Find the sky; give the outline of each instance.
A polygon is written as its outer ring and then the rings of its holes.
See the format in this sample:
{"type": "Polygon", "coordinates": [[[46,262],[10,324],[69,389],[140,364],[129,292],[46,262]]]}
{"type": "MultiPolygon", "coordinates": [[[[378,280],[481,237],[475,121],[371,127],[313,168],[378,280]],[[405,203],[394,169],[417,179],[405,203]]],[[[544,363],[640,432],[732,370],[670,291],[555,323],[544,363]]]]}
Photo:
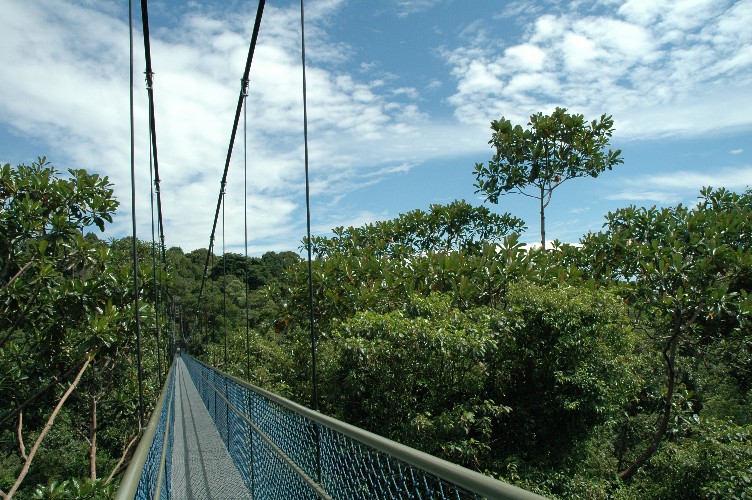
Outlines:
{"type": "MultiPolygon", "coordinates": [[[[546,213],[547,238],[570,242],[602,227],[607,212],[633,204],[638,206],[692,204],[704,185],[743,191],[752,185],[752,0],[504,1],[478,0],[308,0],[304,6],[312,229],[315,235],[327,235],[333,227],[360,225],[459,199],[481,206],[485,198],[475,192],[473,166],[492,158],[490,121],[504,117],[525,127],[532,113],[550,114],[558,105],[591,120],[608,113],[615,120],[612,147],[621,149],[624,163],[596,178],[571,179],[556,190],[546,213]]],[[[131,235],[128,5],[123,0],[0,0],[0,163],[28,164],[43,155],[60,171],[80,167],[110,177],[120,204],[115,220],[101,238],[131,235]]],[[[149,8],[156,122],[166,244],[187,251],[208,247],[241,79],[258,3],[249,1],[150,0],[149,8]]],[[[257,256],[267,251],[298,250],[306,230],[300,13],[299,1],[268,0],[250,73],[246,132],[241,124],[232,157],[222,220],[218,226],[214,250],[243,252],[247,204],[249,252],[257,256]]],[[[151,239],[149,146],[140,2],[134,2],[136,211],[138,238],[151,239]]],[[[522,240],[535,243],[540,231],[537,201],[510,193],[488,208],[522,217],[528,225],[522,240]]]]}

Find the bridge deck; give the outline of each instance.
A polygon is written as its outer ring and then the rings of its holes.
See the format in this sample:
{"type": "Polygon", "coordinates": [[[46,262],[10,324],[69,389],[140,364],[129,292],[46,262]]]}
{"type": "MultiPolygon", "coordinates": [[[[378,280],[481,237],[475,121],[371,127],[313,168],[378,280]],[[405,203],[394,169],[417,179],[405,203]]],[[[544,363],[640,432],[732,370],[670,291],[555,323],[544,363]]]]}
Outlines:
{"type": "Polygon", "coordinates": [[[171,488],[173,498],[188,499],[250,499],[251,497],[224,444],[192,381],[183,361],[178,356],[176,360],[175,387],[174,439],[173,443],[171,488]]]}

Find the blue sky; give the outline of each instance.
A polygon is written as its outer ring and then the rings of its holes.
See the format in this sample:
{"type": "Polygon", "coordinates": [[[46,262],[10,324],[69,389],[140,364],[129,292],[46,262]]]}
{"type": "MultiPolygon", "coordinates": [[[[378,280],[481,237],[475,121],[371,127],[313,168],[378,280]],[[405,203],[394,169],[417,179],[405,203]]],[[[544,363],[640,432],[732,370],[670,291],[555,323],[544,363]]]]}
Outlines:
{"type": "MultiPolygon", "coordinates": [[[[600,229],[607,211],[629,205],[692,203],[704,184],[742,191],[752,183],[752,0],[631,0],[506,2],[477,0],[307,0],[306,34],[313,230],[320,235],[337,226],[358,225],[456,199],[484,203],[474,192],[473,165],[491,158],[489,121],[504,116],[524,126],[532,112],[549,113],[558,105],[593,119],[605,112],[614,116],[616,130],[612,144],[623,151],[624,164],[596,179],[573,179],[557,190],[547,212],[547,236],[572,242],[588,231],[600,229]]],[[[0,163],[29,163],[44,154],[60,169],[84,168],[106,174],[115,183],[121,209],[105,236],[130,235],[127,2],[105,0],[0,2],[0,163]]],[[[159,155],[167,244],[188,250],[207,246],[244,62],[256,7],[256,2],[153,0],[149,1],[159,155]]],[[[251,73],[248,113],[249,234],[251,253],[297,248],[305,231],[299,3],[269,0],[251,73]]],[[[136,36],[136,142],[139,237],[150,238],[148,145],[141,31],[136,36]]],[[[228,180],[226,243],[228,250],[243,251],[243,140],[238,137],[228,180]]],[[[491,209],[511,212],[527,221],[526,241],[537,241],[539,229],[536,200],[509,194],[491,209]]],[[[135,26],[140,27],[139,2],[135,2],[135,26]]]]}

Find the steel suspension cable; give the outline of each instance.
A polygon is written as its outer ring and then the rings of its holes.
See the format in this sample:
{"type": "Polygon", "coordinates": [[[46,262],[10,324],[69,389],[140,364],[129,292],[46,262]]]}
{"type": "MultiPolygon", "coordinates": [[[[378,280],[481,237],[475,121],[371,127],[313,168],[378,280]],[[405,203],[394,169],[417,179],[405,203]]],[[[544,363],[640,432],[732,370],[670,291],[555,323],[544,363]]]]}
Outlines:
{"type": "Polygon", "coordinates": [[[154,164],[154,185],[157,198],[158,229],[160,238],[163,261],[165,260],[165,244],[160,182],[156,131],[154,103],[153,80],[153,73],[150,49],[148,10],[147,0],[141,0],[142,19],[146,70],[146,78],[149,107],[149,120],[151,149],[153,154],[154,164]]]}
{"type": "MultiPolygon", "coordinates": [[[[211,365],[216,366],[215,360],[216,356],[208,342],[210,338],[215,341],[216,337],[216,316],[211,324],[212,336],[209,335],[210,329],[209,316],[207,313],[206,320],[206,333],[205,340],[209,349],[207,353],[207,360],[211,360],[211,365]]],[[[215,265],[215,255],[211,252],[211,268],[214,269],[215,265]]]]}
{"type": "Polygon", "coordinates": [[[228,172],[238,126],[240,115],[244,99],[244,95],[248,80],[251,65],[260,29],[260,25],[266,0],[259,0],[254,26],[250,43],[243,75],[241,82],[241,87],[239,95],[225,163],[223,174],[220,184],[220,193],[218,197],[212,229],[209,242],[209,251],[206,258],[203,276],[198,298],[198,307],[200,307],[208,271],[210,256],[213,250],[216,230],[218,221],[220,208],[223,201],[223,194],[227,181],[227,176],[228,172]]]}
{"type": "Polygon", "coordinates": [[[247,152],[247,111],[248,81],[244,82],[244,102],[243,106],[244,120],[244,129],[243,133],[244,141],[244,234],[245,261],[244,259],[245,299],[245,329],[246,351],[246,380],[250,382],[250,337],[249,314],[249,288],[248,281],[249,273],[248,250],[248,179],[247,152]]]}
{"type": "Polygon", "coordinates": [[[223,280],[223,320],[224,352],[224,362],[223,369],[227,370],[228,355],[227,342],[227,272],[226,265],[227,261],[225,231],[226,226],[225,221],[226,221],[225,214],[226,203],[222,203],[222,248],[223,280]]]}
{"type": "MultiPolygon", "coordinates": [[[[153,164],[152,151],[150,147],[149,161],[150,173],[150,196],[151,218],[152,255],[153,284],[154,290],[154,307],[157,350],[157,370],[159,385],[161,387],[162,377],[160,333],[159,308],[159,293],[156,270],[156,244],[155,237],[154,204],[153,164]]],[[[151,128],[149,134],[151,138],[151,128]]]]}
{"type": "Polygon", "coordinates": [[[307,253],[309,296],[309,316],[312,364],[312,371],[313,409],[319,411],[317,373],[316,346],[316,338],[314,324],[314,313],[312,259],[311,222],[310,197],[309,164],[308,135],[307,96],[306,71],[304,18],[304,0],[300,0],[301,38],[302,81],[303,95],[304,143],[305,183],[306,216],[307,226],[307,253]]]}
{"type": "MultiPolygon", "coordinates": [[[[312,368],[311,372],[313,396],[313,409],[318,412],[319,408],[317,375],[316,342],[314,319],[314,310],[312,260],[311,220],[310,199],[308,132],[307,97],[306,70],[305,41],[304,0],[300,0],[301,47],[302,81],[303,106],[305,182],[307,233],[307,254],[309,297],[309,317],[311,348],[311,356],[312,368]]],[[[315,426],[316,440],[316,466],[317,480],[321,484],[321,439],[319,426],[315,426]]]]}
{"type": "Polygon", "coordinates": [[[129,33],[130,55],[130,149],[131,175],[132,231],[134,304],[135,327],[136,333],[137,365],[139,393],[139,427],[145,426],[144,414],[143,385],[143,371],[141,354],[140,335],[138,268],[137,237],[135,166],[135,142],[134,119],[134,52],[133,31],[132,0],[129,0],[129,33]]]}
{"type": "MultiPolygon", "coordinates": [[[[165,241],[160,177],[156,127],[154,96],[154,74],[151,57],[148,6],[147,0],[141,0],[142,19],[144,43],[146,87],[148,96],[149,116],[150,160],[150,182],[152,186],[152,252],[154,276],[155,296],[155,315],[158,367],[160,381],[162,376],[161,361],[161,348],[159,310],[160,304],[159,295],[162,290],[162,282],[157,283],[156,272],[156,262],[154,236],[154,220],[153,197],[156,192],[157,216],[157,231],[159,235],[159,246],[162,265],[166,268],[166,246],[165,241]],[[151,178],[152,167],[153,169],[153,178],[151,178]]],[[[160,271],[160,279],[162,274],[160,271]]]]}

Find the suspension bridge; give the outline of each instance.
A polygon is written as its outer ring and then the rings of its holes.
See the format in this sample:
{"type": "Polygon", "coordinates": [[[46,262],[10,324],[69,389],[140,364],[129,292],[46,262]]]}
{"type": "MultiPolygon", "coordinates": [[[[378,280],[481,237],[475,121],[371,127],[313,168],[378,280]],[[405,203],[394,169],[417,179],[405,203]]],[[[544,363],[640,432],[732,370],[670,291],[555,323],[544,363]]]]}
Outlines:
{"type": "MultiPolygon", "coordinates": [[[[311,244],[308,251],[313,410],[217,370],[185,352],[186,338],[176,349],[160,395],[120,484],[116,499],[422,499],[530,499],[542,497],[482,474],[448,462],[319,413],[316,374],[316,336],[314,328],[311,270],[311,244]]],[[[156,193],[156,220],[163,262],[165,249],[154,106],[153,73],[151,63],[147,0],[141,0],[147,87],[149,102],[150,168],[152,184],[152,247],[156,248],[154,226],[154,197],[156,193]]],[[[224,252],[224,201],[228,170],[241,115],[245,108],[250,69],[265,2],[260,0],[243,75],[215,214],[198,301],[200,305],[221,210],[223,220],[222,243],[224,252]]],[[[307,225],[307,241],[311,242],[305,64],[304,3],[300,0],[307,225]]],[[[131,43],[131,144],[132,210],[135,214],[135,172],[133,144],[133,36],[132,4],[129,0],[131,43]]],[[[141,422],[145,421],[139,319],[136,313],[135,323],[138,355],[139,407],[141,422]]],[[[136,223],[134,214],[133,223],[135,311],[138,311],[138,263],[136,223]]],[[[157,342],[159,346],[159,316],[155,318],[157,342]]],[[[248,253],[247,220],[246,214],[246,258],[248,253]]],[[[246,321],[246,345],[250,346],[246,321]]],[[[156,268],[156,254],[153,250],[152,257],[156,268]]]]}
{"type": "Polygon", "coordinates": [[[221,372],[184,353],[174,360],[159,400],[118,490],[117,499],[416,499],[541,499],[537,495],[341,422],[221,372]]]}

